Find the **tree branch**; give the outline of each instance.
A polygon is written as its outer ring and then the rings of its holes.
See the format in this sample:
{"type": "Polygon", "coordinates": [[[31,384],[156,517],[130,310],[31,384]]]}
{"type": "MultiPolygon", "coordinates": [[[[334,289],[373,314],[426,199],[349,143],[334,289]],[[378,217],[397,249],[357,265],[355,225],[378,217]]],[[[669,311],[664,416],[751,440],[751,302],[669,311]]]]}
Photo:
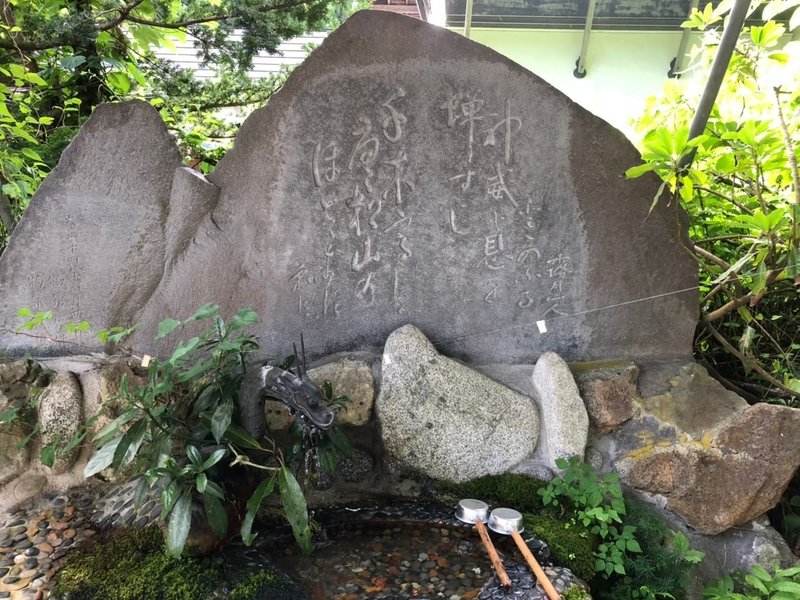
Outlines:
{"type": "Polygon", "coordinates": [[[116,27],[129,18],[130,12],[145,1],[143,0],[134,0],[121,9],[117,17],[106,22],[97,25],[97,31],[106,31],[115,27],[116,27]]]}
{"type": "MultiPolygon", "coordinates": [[[[160,28],[173,29],[180,29],[199,24],[223,21],[230,19],[232,15],[223,14],[172,23],[161,21],[155,21],[144,19],[134,16],[128,16],[127,20],[138,24],[160,28]]],[[[288,9],[315,2],[317,0],[288,0],[278,4],[265,6],[257,11],[263,13],[288,9]]]]}
{"type": "Polygon", "coordinates": [[[736,201],[733,196],[733,191],[731,192],[731,196],[726,196],[712,189],[706,187],[700,186],[695,186],[696,189],[709,193],[732,203],[738,208],[744,212],[749,215],[754,215],[753,211],[736,201]]]}
{"type": "Polygon", "coordinates": [[[730,264],[708,251],[695,244],[693,247],[693,251],[700,256],[713,263],[725,270],[728,270],[731,266],[730,264]]]}
{"type": "Polygon", "coordinates": [[[193,25],[206,23],[223,21],[229,19],[231,15],[217,15],[173,23],[167,22],[153,21],[129,15],[126,20],[135,23],[148,26],[165,29],[181,29],[193,25]]]}
{"type": "Polygon", "coordinates": [[[740,360],[743,365],[756,371],[762,378],[781,391],[795,398],[800,398],[800,393],[786,386],[770,374],[759,364],[757,360],[750,359],[742,354],[732,345],[725,338],[709,321],[704,315],[702,320],[705,327],[722,346],[728,352],[740,360]]]}
{"type": "MultiPolygon", "coordinates": [[[[733,299],[721,307],[704,316],[704,321],[712,322],[720,319],[735,310],[751,301],[760,299],[763,292],[756,294],[750,293],[733,299]]],[[[777,276],[778,271],[774,271],[767,276],[765,287],[773,283],[777,276]]]]}
{"type": "MultiPolygon", "coordinates": [[[[775,104],[781,130],[793,180],[796,210],[800,212],[800,171],[789,131],[784,117],[779,95],[779,87],[773,88],[775,99],[775,104]]],[[[800,233],[800,227],[798,224],[797,218],[793,218],[792,237],[793,241],[797,241],[800,233]]]]}

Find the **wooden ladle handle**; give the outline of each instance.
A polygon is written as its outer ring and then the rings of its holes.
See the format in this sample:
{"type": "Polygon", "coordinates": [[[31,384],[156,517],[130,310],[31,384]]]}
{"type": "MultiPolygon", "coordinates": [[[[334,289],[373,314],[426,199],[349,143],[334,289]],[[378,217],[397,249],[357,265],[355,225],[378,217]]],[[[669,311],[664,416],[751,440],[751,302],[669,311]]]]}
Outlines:
{"type": "Polygon", "coordinates": [[[512,537],[535,575],[537,580],[544,590],[549,600],[560,600],[560,596],[538,563],[518,531],[512,530],[512,537]]]}
{"type": "Polygon", "coordinates": [[[503,566],[499,556],[491,540],[484,524],[481,520],[476,520],[475,525],[492,564],[498,576],[500,582],[503,587],[507,588],[511,588],[511,581],[503,566]]]}

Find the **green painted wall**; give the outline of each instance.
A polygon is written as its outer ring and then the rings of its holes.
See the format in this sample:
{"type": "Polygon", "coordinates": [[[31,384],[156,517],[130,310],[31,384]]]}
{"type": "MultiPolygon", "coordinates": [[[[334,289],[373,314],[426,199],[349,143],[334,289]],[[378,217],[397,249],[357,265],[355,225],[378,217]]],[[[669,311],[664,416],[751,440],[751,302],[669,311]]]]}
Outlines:
{"type": "Polygon", "coordinates": [[[513,30],[486,28],[472,29],[471,39],[490,47],[532,71],[577,102],[621,130],[631,139],[636,138],[630,122],[640,115],[647,98],[658,94],[667,76],[670,62],[677,52],[681,32],[594,31],[591,35],[586,64],[587,76],[582,79],[574,78],[573,71],[581,48],[582,31],[546,30],[513,30]]]}

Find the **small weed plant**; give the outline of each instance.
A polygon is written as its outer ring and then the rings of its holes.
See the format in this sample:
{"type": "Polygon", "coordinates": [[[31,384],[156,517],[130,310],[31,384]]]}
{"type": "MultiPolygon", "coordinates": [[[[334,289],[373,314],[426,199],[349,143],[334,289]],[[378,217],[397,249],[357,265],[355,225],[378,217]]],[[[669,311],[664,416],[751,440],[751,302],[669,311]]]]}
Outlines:
{"type": "Polygon", "coordinates": [[[744,574],[742,581],[738,582],[734,577],[726,576],[711,585],[704,590],[704,597],[711,600],[797,600],[800,596],[800,567],[782,569],[773,564],[772,573],[761,566],[755,564],[748,573],[744,574]]]}
{"type": "Polygon", "coordinates": [[[577,457],[573,457],[568,460],[559,458],[556,463],[563,473],[549,482],[546,487],[539,490],[544,505],[565,511],[567,504],[574,513],[577,520],[591,532],[599,537],[601,541],[595,553],[595,571],[607,578],[615,574],[625,576],[624,558],[626,554],[642,552],[639,543],[635,537],[636,526],[624,525],[622,518],[626,513],[626,508],[619,482],[619,478],[615,473],[599,476],[590,465],[584,463],[577,457]]]}

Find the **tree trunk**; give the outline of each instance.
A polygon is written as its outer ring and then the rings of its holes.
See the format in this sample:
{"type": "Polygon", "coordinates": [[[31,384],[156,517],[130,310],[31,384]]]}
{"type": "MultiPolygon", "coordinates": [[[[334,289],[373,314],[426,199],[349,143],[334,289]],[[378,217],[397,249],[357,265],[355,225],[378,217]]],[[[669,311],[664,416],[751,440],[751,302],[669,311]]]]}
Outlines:
{"type": "Polygon", "coordinates": [[[7,233],[10,235],[16,225],[16,221],[11,210],[11,205],[8,199],[4,194],[0,193],[0,221],[2,221],[7,233]]]}

